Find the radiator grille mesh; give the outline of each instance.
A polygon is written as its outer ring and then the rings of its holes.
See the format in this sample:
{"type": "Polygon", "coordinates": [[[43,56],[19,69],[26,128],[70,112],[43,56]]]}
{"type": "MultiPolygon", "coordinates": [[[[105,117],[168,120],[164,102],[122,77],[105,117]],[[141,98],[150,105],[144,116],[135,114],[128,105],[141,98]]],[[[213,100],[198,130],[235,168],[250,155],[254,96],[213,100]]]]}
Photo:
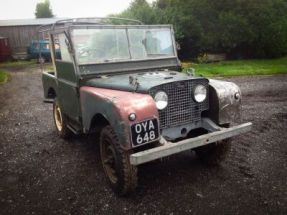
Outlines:
{"type": "Polygon", "coordinates": [[[195,102],[193,98],[193,92],[195,87],[199,84],[201,84],[207,87],[207,94],[208,92],[208,80],[204,79],[194,79],[192,80],[188,80],[169,83],[161,85],[154,87],[150,90],[150,94],[154,97],[155,93],[159,91],[163,91],[167,93],[168,97],[168,106],[163,110],[159,110],[160,126],[161,129],[173,127],[180,125],[197,122],[201,120],[201,112],[207,109],[209,104],[208,95],[204,102],[200,103],[195,102]]]}

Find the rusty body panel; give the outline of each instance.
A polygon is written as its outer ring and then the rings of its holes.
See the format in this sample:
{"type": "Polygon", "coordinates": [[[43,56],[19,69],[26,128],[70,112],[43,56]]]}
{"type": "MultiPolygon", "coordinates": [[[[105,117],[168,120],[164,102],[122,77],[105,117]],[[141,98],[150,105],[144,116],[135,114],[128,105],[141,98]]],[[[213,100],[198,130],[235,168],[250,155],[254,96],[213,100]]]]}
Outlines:
{"type": "Polygon", "coordinates": [[[234,83],[230,82],[211,79],[209,79],[210,93],[210,102],[211,104],[208,116],[220,125],[225,124],[229,124],[235,122],[239,122],[241,118],[241,92],[239,87],[234,83]],[[235,96],[237,95],[238,97],[235,96]]]}
{"type": "Polygon", "coordinates": [[[158,111],[156,107],[153,99],[150,95],[146,94],[135,93],[122,91],[99,88],[91,87],[80,87],[80,96],[83,124],[85,134],[91,130],[91,124],[93,117],[99,114],[103,115],[106,119],[113,127],[118,135],[123,148],[127,150],[132,147],[130,139],[130,125],[147,119],[154,118],[158,118],[158,111]],[[134,113],[136,114],[136,118],[133,122],[129,120],[129,114],[134,113]]]}

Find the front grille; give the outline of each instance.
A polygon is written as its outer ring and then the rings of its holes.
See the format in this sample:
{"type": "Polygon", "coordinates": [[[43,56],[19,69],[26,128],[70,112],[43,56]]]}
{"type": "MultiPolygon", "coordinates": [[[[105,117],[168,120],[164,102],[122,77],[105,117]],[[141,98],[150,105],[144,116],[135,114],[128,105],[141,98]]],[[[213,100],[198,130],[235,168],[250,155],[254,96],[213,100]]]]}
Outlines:
{"type": "Polygon", "coordinates": [[[201,112],[207,109],[209,104],[208,99],[208,95],[204,102],[200,103],[195,102],[193,98],[193,92],[196,85],[201,84],[207,87],[207,94],[208,92],[208,79],[194,79],[192,80],[188,80],[169,83],[161,85],[154,87],[150,90],[150,94],[154,97],[155,93],[159,91],[163,91],[167,93],[168,97],[168,106],[163,110],[159,110],[160,126],[161,129],[173,127],[180,125],[197,122],[201,120],[201,112]]]}

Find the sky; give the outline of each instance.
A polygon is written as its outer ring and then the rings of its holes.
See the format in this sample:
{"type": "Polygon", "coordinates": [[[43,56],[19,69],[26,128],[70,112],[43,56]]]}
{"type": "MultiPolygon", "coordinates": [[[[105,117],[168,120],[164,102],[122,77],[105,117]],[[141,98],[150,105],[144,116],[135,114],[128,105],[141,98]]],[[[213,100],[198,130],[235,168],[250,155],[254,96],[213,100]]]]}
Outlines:
{"type": "MultiPolygon", "coordinates": [[[[102,17],[111,14],[120,12],[127,8],[132,0],[50,0],[50,2],[53,13],[56,17],[63,18],[89,17],[102,17]]],[[[43,0],[0,0],[0,20],[13,19],[24,19],[35,18],[35,10],[37,2],[43,2],[43,0]]],[[[150,3],[154,0],[148,0],[150,3]]]]}

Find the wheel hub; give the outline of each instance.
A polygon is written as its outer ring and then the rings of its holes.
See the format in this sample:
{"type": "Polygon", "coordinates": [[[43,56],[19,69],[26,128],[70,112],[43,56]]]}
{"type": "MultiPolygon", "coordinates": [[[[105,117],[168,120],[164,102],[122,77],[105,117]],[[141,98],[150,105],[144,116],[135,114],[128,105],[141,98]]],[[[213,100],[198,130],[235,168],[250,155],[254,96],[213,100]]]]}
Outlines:
{"type": "Polygon", "coordinates": [[[57,105],[55,107],[54,113],[55,123],[58,130],[61,131],[63,127],[63,123],[61,111],[60,107],[57,105]]]}

